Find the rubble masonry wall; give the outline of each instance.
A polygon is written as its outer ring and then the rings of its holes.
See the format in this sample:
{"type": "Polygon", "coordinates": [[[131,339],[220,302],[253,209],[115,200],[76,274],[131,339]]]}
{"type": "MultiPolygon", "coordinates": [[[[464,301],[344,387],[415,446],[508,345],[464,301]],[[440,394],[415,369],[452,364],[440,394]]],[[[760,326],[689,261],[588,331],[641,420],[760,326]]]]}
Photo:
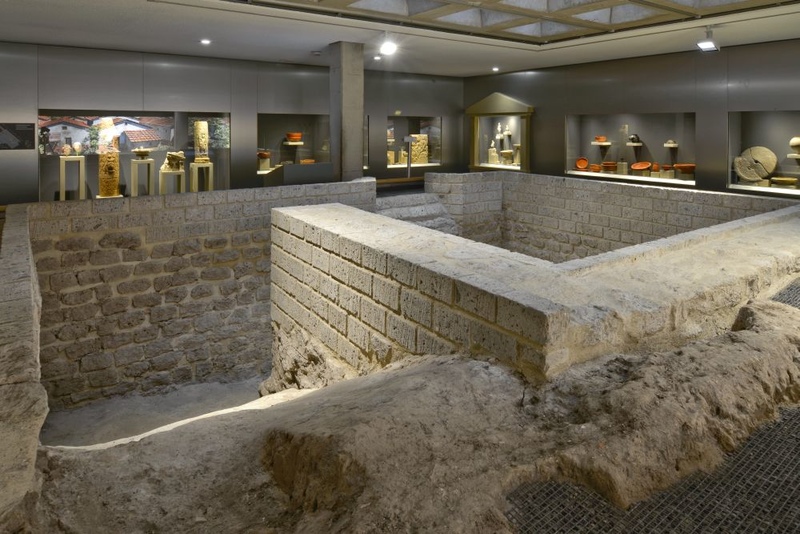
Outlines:
{"type": "Polygon", "coordinates": [[[270,209],[278,206],[338,202],[369,210],[375,210],[375,180],[366,179],[350,182],[79,201],[30,204],[29,211],[31,240],[41,293],[41,379],[48,392],[51,407],[58,409],[132,392],[146,392],[182,383],[255,377],[270,370],[270,209]]]}

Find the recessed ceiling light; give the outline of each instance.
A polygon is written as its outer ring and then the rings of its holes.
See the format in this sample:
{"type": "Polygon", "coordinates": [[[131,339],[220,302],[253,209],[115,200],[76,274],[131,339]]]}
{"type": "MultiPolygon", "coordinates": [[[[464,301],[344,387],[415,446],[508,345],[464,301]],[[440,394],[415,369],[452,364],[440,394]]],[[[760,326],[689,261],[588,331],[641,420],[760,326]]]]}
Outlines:
{"type": "Polygon", "coordinates": [[[376,61],[380,61],[382,58],[382,56],[380,55],[375,55],[373,59],[376,61]]]}
{"type": "Polygon", "coordinates": [[[493,68],[492,66],[492,71],[495,72],[499,72],[500,68],[496,66],[494,66],[493,68]]]}
{"type": "Polygon", "coordinates": [[[379,51],[382,56],[388,56],[392,55],[397,51],[398,47],[396,43],[389,37],[388,33],[384,33],[384,40],[380,47],[379,51]]]}
{"type": "Polygon", "coordinates": [[[211,40],[206,38],[200,40],[200,44],[205,45],[209,45],[211,44],[211,40]]]}

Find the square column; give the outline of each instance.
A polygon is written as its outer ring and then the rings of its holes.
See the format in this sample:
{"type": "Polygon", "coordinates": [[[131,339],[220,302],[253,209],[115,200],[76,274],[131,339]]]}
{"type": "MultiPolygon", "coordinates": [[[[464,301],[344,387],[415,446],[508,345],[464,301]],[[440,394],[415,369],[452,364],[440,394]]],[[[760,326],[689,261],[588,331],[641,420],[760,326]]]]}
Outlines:
{"type": "Polygon", "coordinates": [[[343,181],[357,179],[363,177],[364,78],[363,43],[336,42],[330,45],[331,52],[330,83],[331,160],[334,170],[334,176],[343,181]]]}

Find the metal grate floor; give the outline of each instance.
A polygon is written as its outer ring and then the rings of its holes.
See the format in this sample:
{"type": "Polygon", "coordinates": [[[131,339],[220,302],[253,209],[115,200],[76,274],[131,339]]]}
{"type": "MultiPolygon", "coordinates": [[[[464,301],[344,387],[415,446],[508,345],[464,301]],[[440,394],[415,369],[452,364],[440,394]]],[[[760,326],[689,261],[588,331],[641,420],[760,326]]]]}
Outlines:
{"type": "Polygon", "coordinates": [[[771,300],[775,301],[795,307],[800,309],[800,279],[796,279],[779,292],[773,296],[771,300]]]}
{"type": "Polygon", "coordinates": [[[712,474],[697,473],[671,488],[633,506],[627,511],[616,508],[591,491],[580,486],[553,482],[524,484],[508,496],[510,508],[506,516],[519,533],[544,534],[556,533],[595,534],[665,533],[676,534],[700,533],[751,534],[783,534],[800,533],[800,407],[782,410],[780,419],[761,428],[737,451],[733,454],[712,474]]]}

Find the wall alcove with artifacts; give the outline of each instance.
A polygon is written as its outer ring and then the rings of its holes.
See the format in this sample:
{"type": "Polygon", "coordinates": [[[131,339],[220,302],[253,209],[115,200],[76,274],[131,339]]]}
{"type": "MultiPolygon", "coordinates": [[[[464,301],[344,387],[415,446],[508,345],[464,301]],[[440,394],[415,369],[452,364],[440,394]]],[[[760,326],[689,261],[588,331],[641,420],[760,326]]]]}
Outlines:
{"type": "Polygon", "coordinates": [[[40,110],[38,116],[39,200],[44,201],[148,195],[228,188],[230,171],[230,115],[225,113],[185,112],[151,112],[40,110]]]}
{"type": "Polygon", "coordinates": [[[470,121],[470,170],[506,169],[530,172],[531,117],[535,108],[501,93],[493,93],[485,98],[468,107],[466,113],[470,121]]]}

